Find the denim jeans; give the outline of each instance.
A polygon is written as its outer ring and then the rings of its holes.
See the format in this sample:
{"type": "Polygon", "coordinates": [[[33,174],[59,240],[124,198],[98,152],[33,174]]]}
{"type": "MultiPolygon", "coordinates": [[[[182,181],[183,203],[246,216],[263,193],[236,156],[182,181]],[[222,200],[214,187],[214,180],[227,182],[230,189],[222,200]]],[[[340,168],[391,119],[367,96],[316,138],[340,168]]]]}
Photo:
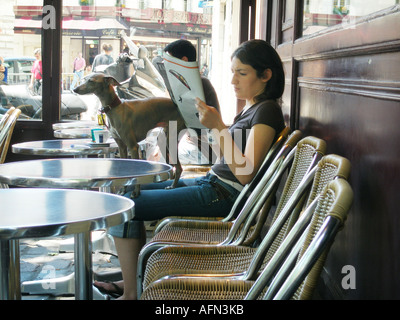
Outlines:
{"type": "Polygon", "coordinates": [[[71,90],[75,88],[77,83],[81,80],[84,74],[84,72],[82,71],[75,71],[74,73],[73,80],[70,87],[71,90]]]}
{"type": "MultiPolygon", "coordinates": [[[[109,234],[116,237],[125,238],[140,238],[143,227],[143,221],[151,221],[160,219],[171,216],[223,217],[228,215],[239,193],[239,191],[219,179],[214,175],[208,174],[204,177],[191,179],[180,179],[178,186],[174,189],[164,189],[171,185],[172,181],[150,184],[141,186],[140,196],[134,199],[135,205],[135,216],[133,220],[121,225],[109,228],[109,234]]],[[[130,197],[131,191],[124,196],[130,197]]]]}

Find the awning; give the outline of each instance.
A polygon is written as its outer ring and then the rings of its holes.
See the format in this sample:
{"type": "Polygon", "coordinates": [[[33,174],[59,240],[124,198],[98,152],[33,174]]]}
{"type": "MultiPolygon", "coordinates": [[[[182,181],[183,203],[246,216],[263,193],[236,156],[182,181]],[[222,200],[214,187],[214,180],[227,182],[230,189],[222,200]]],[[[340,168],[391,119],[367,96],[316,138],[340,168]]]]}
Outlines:
{"type": "Polygon", "coordinates": [[[77,30],[75,29],[88,30],[114,29],[126,30],[127,28],[125,26],[115,19],[107,18],[102,18],[98,20],[77,20],[71,19],[63,20],[62,24],[62,28],[64,29],[77,30]]]}
{"type": "MultiPolygon", "coordinates": [[[[76,20],[67,18],[62,21],[62,27],[64,35],[74,35],[107,36],[114,36],[118,34],[118,30],[124,30],[128,29],[127,27],[115,19],[109,18],[102,18],[98,20],[90,19],[84,19],[76,20]]],[[[40,29],[42,26],[42,20],[24,19],[15,19],[14,28],[23,29],[40,29]]]]}

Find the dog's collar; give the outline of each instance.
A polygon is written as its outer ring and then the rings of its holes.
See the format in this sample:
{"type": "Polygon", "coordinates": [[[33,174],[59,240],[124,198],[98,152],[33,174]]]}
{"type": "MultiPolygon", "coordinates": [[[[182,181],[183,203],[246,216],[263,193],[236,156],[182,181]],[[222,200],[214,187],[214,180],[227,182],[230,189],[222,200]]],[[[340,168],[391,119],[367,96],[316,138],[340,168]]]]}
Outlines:
{"type": "Polygon", "coordinates": [[[100,110],[102,113],[106,113],[108,112],[114,107],[115,107],[122,103],[121,102],[118,96],[116,96],[111,103],[107,105],[100,110]]]}

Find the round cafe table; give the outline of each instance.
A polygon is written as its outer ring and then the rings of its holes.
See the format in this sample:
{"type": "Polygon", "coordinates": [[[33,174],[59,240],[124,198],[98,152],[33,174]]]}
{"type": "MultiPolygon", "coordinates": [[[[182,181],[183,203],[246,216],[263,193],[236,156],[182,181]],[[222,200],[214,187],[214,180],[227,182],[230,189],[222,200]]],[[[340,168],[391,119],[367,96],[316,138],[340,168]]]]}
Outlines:
{"type": "Polygon", "coordinates": [[[78,121],[67,121],[58,123],[54,123],[52,126],[53,130],[71,129],[84,128],[103,128],[97,122],[93,121],[85,121],[82,120],[78,121]]]}
{"type": "Polygon", "coordinates": [[[104,192],[111,192],[111,187],[118,188],[140,184],[165,181],[171,178],[172,172],[172,167],[167,164],[142,160],[111,158],[65,158],[61,159],[47,159],[20,161],[5,163],[0,166],[0,183],[12,186],[27,187],[61,188],[82,189],[87,189],[98,188],[104,192]]]}
{"type": "MultiPolygon", "coordinates": [[[[0,165],[0,185],[6,188],[9,186],[44,188],[65,189],[99,189],[100,193],[108,193],[112,190],[124,190],[124,187],[132,186],[136,184],[141,184],[164,181],[170,179],[172,172],[172,167],[167,164],[140,160],[109,158],[65,158],[61,159],[48,159],[21,161],[7,163],[0,165]]],[[[91,298],[92,290],[85,290],[81,295],[78,291],[78,299],[83,298],[84,299],[91,298]]],[[[34,215],[35,210],[31,210],[29,214],[34,215]]],[[[75,240],[75,245],[83,242],[75,240]]],[[[21,200],[26,198],[21,196],[20,202],[26,202],[21,200]]],[[[2,208],[0,216],[4,216],[2,208]]],[[[57,286],[62,290],[62,286],[57,286]]],[[[0,205],[3,207],[1,200],[0,205]]],[[[86,233],[84,236],[88,237],[86,233]]]]}
{"type": "Polygon", "coordinates": [[[91,129],[93,128],[70,128],[66,129],[54,130],[54,137],[58,138],[75,139],[86,139],[91,138],[91,129]]]}
{"type": "Polygon", "coordinates": [[[48,237],[74,234],[75,238],[74,248],[75,282],[75,300],[89,300],[93,298],[92,283],[92,268],[90,231],[97,230],[120,224],[134,217],[134,202],[128,198],[111,194],[84,190],[53,189],[39,188],[34,189],[28,188],[16,188],[12,189],[0,189],[0,201],[1,205],[0,228],[0,300],[16,300],[21,299],[19,253],[19,239],[26,238],[48,237]]]}
{"type": "Polygon", "coordinates": [[[109,157],[118,151],[118,145],[112,140],[108,143],[98,144],[92,143],[91,139],[57,139],[55,140],[47,140],[23,142],[12,145],[12,152],[18,154],[28,155],[47,156],[51,157],[58,156],[72,156],[77,157],[100,156],[109,157]]]}

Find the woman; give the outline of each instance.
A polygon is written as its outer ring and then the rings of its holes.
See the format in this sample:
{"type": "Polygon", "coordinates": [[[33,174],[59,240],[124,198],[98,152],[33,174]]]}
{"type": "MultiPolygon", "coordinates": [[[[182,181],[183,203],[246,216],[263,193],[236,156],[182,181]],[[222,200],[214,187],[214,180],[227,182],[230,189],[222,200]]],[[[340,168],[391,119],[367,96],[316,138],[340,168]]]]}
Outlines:
{"type": "Polygon", "coordinates": [[[164,183],[142,186],[141,195],[135,199],[135,218],[126,224],[112,228],[108,231],[113,235],[120,262],[123,277],[123,281],[116,283],[94,283],[101,290],[107,292],[123,291],[122,299],[136,299],[136,268],[138,255],[145,242],[145,233],[143,221],[150,221],[173,215],[212,216],[222,216],[228,214],[236,198],[245,184],[249,183],[256,173],[271,146],[285,126],[281,109],[277,101],[282,95],[284,88],[284,74],[281,61],[277,53],[267,42],[260,40],[252,40],[244,43],[234,52],[231,58],[233,75],[231,81],[237,98],[245,101],[246,105],[241,113],[235,117],[233,125],[227,130],[219,112],[215,108],[206,105],[203,101],[197,100],[197,107],[202,124],[213,131],[214,136],[222,157],[219,163],[213,165],[211,171],[205,177],[194,179],[181,179],[178,188],[167,190],[164,183]]]}
{"type": "Polygon", "coordinates": [[[39,94],[41,94],[41,90],[42,72],[42,63],[41,50],[42,49],[38,48],[34,50],[34,55],[36,59],[33,64],[31,71],[32,74],[30,83],[28,87],[29,89],[34,91],[34,93],[39,94]]]}
{"type": "Polygon", "coordinates": [[[77,57],[74,59],[73,66],[73,80],[71,84],[70,89],[73,90],[76,86],[79,81],[81,81],[84,75],[84,71],[86,67],[86,62],[83,56],[82,52],[79,52],[77,57]]]}

